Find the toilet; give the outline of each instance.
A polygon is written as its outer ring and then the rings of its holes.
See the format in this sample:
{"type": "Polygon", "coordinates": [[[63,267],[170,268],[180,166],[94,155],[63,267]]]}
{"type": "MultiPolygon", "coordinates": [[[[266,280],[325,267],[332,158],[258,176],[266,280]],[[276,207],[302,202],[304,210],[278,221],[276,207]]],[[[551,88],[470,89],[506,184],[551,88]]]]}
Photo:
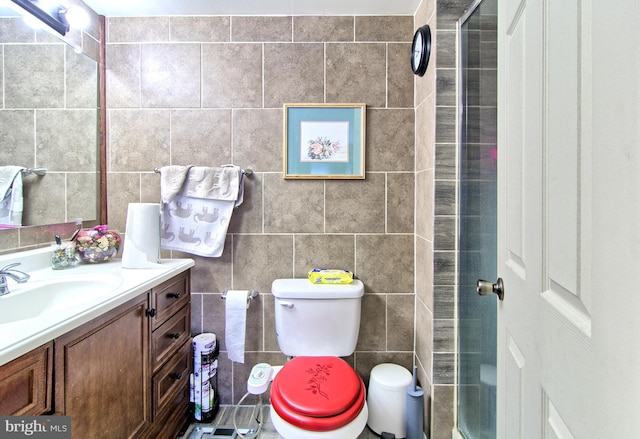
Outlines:
{"type": "Polygon", "coordinates": [[[349,284],[313,284],[307,279],[276,279],[272,285],[272,293],[275,298],[275,312],[276,334],[281,351],[286,355],[293,358],[278,370],[271,386],[271,420],[276,431],[286,439],[355,439],[366,427],[368,415],[365,387],[361,377],[341,357],[349,356],[354,352],[359,332],[361,303],[365,288],[359,279],[349,284]]]}

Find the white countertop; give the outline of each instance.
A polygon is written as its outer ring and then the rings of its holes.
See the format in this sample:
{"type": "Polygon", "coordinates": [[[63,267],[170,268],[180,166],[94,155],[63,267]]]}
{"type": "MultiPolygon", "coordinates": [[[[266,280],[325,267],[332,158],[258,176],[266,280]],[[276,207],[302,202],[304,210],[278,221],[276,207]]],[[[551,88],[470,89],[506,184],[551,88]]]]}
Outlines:
{"type": "MultiPolygon", "coordinates": [[[[0,366],[105,313],[167,280],[196,265],[192,259],[165,259],[154,268],[134,269],[122,268],[120,259],[98,264],[81,264],[73,268],[64,270],[52,270],[49,265],[50,252],[48,248],[29,251],[0,256],[0,269],[12,262],[21,262],[22,266],[14,267],[32,276],[28,283],[18,284],[11,279],[8,280],[11,293],[0,298],[0,306],[2,306],[2,299],[14,293],[19,294],[22,288],[28,288],[29,282],[44,282],[74,275],[99,277],[103,275],[120,277],[121,282],[111,293],[99,297],[94,300],[86,300],[81,305],[75,306],[45,317],[41,316],[8,323],[0,324],[0,366]]],[[[87,294],[92,294],[88,287],[87,294]]]]}

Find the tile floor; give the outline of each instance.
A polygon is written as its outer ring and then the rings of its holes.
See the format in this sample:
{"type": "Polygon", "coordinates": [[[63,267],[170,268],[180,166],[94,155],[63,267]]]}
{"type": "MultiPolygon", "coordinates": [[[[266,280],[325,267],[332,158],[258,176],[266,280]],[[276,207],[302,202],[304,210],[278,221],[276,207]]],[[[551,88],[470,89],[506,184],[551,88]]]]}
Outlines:
{"type": "MultiPolygon", "coordinates": [[[[209,435],[203,433],[206,427],[223,426],[229,426],[233,428],[234,423],[233,418],[235,406],[221,406],[217,415],[213,422],[209,424],[192,424],[183,437],[178,439],[208,439],[209,435]]],[[[269,406],[263,406],[265,422],[257,439],[281,439],[282,437],[275,430],[271,422],[269,415],[269,406]]],[[[252,418],[253,406],[243,406],[239,409],[237,423],[239,428],[256,428],[257,424],[252,418]]],[[[380,437],[367,428],[356,439],[376,439],[380,437]]]]}

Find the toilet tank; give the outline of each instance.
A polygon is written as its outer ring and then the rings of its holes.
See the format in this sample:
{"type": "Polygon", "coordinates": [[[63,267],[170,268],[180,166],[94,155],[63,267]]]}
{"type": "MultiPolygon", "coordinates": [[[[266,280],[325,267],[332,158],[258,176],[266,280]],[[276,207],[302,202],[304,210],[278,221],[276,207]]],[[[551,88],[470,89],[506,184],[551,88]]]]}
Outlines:
{"type": "Polygon", "coordinates": [[[272,285],[272,293],[275,298],[275,314],[276,334],[281,351],[288,356],[332,356],[345,357],[353,354],[357,342],[360,324],[361,302],[365,287],[359,279],[349,284],[313,284],[307,279],[276,279],[272,285]]]}

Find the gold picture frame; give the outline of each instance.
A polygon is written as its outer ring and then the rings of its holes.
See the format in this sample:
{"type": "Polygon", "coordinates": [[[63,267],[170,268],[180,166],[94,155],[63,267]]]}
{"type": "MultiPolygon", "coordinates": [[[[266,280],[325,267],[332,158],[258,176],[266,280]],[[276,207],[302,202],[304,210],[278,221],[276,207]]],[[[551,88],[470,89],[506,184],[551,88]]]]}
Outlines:
{"type": "Polygon", "coordinates": [[[365,179],[365,145],[366,105],[362,103],[310,104],[293,103],[284,105],[284,179],[365,179]]]}

